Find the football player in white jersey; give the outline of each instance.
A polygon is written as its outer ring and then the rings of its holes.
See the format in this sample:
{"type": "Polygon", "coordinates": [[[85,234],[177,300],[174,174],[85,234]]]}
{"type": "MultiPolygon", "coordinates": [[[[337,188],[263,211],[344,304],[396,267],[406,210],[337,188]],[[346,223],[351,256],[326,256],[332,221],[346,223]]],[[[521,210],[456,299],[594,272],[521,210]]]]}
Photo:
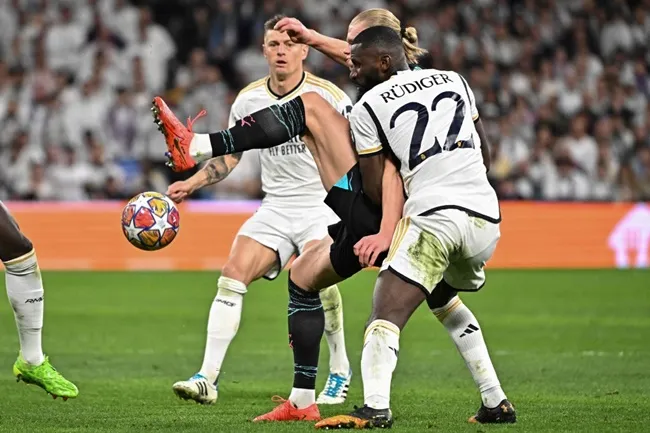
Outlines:
{"type": "MultiPolygon", "coordinates": [[[[300,254],[326,236],[328,227],[339,219],[323,202],[326,193],[321,183],[315,161],[298,136],[285,143],[244,157],[260,158],[262,185],[265,196],[260,208],[240,229],[218,282],[218,291],[210,310],[204,359],[201,369],[188,380],[176,382],[173,386],[175,393],[182,398],[210,404],[217,400],[217,383],[227,349],[235,336],[240,322],[243,298],[249,284],[262,277],[274,279],[294,254],[300,254]]],[[[265,23],[264,54],[268,62],[270,75],[252,83],[241,91],[231,107],[229,123],[232,128],[237,122],[245,123],[247,115],[268,106],[288,100],[305,92],[316,92],[338,111],[347,114],[352,106],[350,99],[338,87],[303,70],[303,63],[308,53],[308,47],[291,41],[286,33],[273,30],[274,26],[283,16],[275,16],[265,23]]],[[[310,326],[323,326],[330,351],[330,373],[325,387],[316,401],[320,404],[339,404],[345,401],[351,377],[351,371],[345,347],[341,296],[335,284],[320,292],[320,299],[315,299],[320,314],[310,326]]],[[[239,163],[242,153],[210,159],[203,169],[187,180],[172,184],[166,193],[178,203],[198,189],[225,179],[239,163]]],[[[312,369],[316,368],[319,355],[319,340],[304,349],[299,340],[292,344],[295,351],[307,352],[308,360],[296,359],[293,399],[299,404],[302,400],[313,403],[315,375],[312,369]]]]}
{"type": "MultiPolygon", "coordinates": [[[[487,145],[472,91],[462,76],[453,71],[427,70],[411,71],[399,38],[391,28],[378,26],[365,29],[352,41],[350,77],[366,92],[355,105],[350,116],[351,131],[360,160],[359,164],[365,193],[372,198],[381,197],[384,159],[388,153],[398,160],[407,196],[402,219],[398,225],[387,257],[383,262],[375,288],[371,317],[365,333],[361,364],[365,405],[350,414],[332,417],[317,423],[316,428],[366,428],[391,426],[390,393],[392,374],[397,363],[400,332],[416,308],[425,300],[439,304],[436,314],[451,315],[461,304],[457,291],[477,292],[485,283],[484,266],[495,250],[500,235],[499,226],[501,218],[497,197],[486,176],[487,161],[482,154],[487,145]]],[[[472,336],[479,328],[475,318],[456,317],[460,326],[452,336],[461,352],[474,352],[465,359],[481,391],[483,403],[477,414],[470,421],[499,423],[516,421],[514,409],[501,388],[484,343],[478,344],[472,336]]]]}
{"type": "MultiPolygon", "coordinates": [[[[191,128],[182,124],[160,97],[154,97],[152,109],[154,118],[165,138],[170,166],[176,171],[184,171],[207,159],[253,149],[266,149],[285,142],[296,136],[301,136],[316,162],[322,184],[327,192],[325,202],[341,220],[328,228],[328,235],[313,247],[308,248],[293,262],[289,276],[289,328],[294,351],[294,370],[300,369],[314,377],[317,371],[317,351],[323,332],[322,321],[319,325],[319,291],[348,278],[368,265],[380,265],[386,254],[396,226],[401,217],[404,200],[402,182],[394,164],[386,163],[381,205],[371,202],[361,189],[357,155],[352,144],[348,120],[317,92],[307,92],[281,104],[272,105],[250,114],[229,129],[207,134],[193,133],[191,128]],[[316,354],[309,369],[298,359],[311,357],[316,354]],[[298,348],[313,348],[308,352],[298,348]]],[[[253,421],[275,421],[320,420],[320,413],[313,396],[296,390],[295,383],[289,398],[267,413],[256,417],[253,421]]]]}
{"type": "MultiPolygon", "coordinates": [[[[254,149],[264,149],[283,142],[299,134],[314,157],[323,185],[328,193],[325,201],[341,219],[340,223],[330,228],[329,237],[322,240],[315,248],[311,248],[294,262],[289,283],[302,297],[302,302],[309,302],[315,292],[352,276],[364,266],[382,264],[402,211],[404,201],[402,180],[393,162],[386,158],[383,170],[381,197],[370,198],[362,189],[358,158],[351,141],[348,121],[338,113],[319,95],[308,92],[282,104],[273,105],[251,114],[245,124],[237,124],[229,129],[207,134],[194,133],[180,122],[160,97],[154,98],[152,109],[154,118],[166,140],[169,165],[176,171],[184,171],[209,158],[254,149]]],[[[474,315],[455,295],[454,290],[441,284],[441,289],[433,292],[427,299],[427,303],[453,339],[481,392],[483,403],[489,408],[502,391],[491,364],[481,330],[477,327],[474,315]],[[469,327],[471,338],[457,331],[469,327]]],[[[300,419],[312,419],[311,414],[295,408],[291,398],[270,412],[255,419],[282,421],[300,419]]],[[[469,420],[474,422],[502,422],[492,411],[481,411],[469,420]]],[[[320,335],[300,326],[301,338],[319,341],[320,335]]],[[[489,166],[489,154],[485,149],[484,164],[489,166]]],[[[392,29],[395,36],[401,39],[400,33],[392,29]]],[[[309,316],[305,310],[299,316],[309,316]]]]}

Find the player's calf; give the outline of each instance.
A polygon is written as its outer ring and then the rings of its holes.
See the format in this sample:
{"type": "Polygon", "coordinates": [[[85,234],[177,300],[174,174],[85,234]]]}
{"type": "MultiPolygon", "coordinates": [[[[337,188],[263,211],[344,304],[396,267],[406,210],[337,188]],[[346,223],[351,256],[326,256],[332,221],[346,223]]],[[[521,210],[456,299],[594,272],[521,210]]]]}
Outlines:
{"type": "Polygon", "coordinates": [[[480,324],[472,312],[461,300],[457,295],[456,290],[443,280],[436,287],[427,300],[429,307],[439,321],[443,324],[464,360],[479,390],[484,407],[494,409],[501,405],[501,402],[506,401],[506,395],[503,391],[491,359],[485,342],[480,324]]]}
{"type": "Polygon", "coordinates": [[[322,305],[318,291],[307,291],[296,285],[292,280],[290,272],[288,284],[289,296],[288,312],[289,344],[293,352],[294,360],[294,377],[292,390],[288,400],[277,398],[277,402],[281,403],[268,413],[257,417],[253,421],[278,421],[319,420],[320,416],[315,397],[315,384],[318,366],[320,343],[324,330],[325,319],[322,305]]]}
{"type": "Polygon", "coordinates": [[[323,307],[318,292],[308,292],[298,286],[292,281],[290,272],[289,277],[289,299],[288,312],[289,340],[294,356],[294,377],[293,388],[289,400],[299,408],[307,407],[315,403],[315,384],[318,367],[318,362],[320,346],[320,341],[324,332],[324,316],[323,307]]]}
{"type": "Polygon", "coordinates": [[[393,372],[397,363],[399,348],[400,332],[412,314],[425,298],[424,294],[419,288],[407,283],[390,271],[383,271],[378,278],[373,298],[373,306],[370,320],[364,336],[364,347],[362,353],[362,377],[364,385],[364,402],[373,409],[388,409],[390,405],[390,386],[393,372]]]}

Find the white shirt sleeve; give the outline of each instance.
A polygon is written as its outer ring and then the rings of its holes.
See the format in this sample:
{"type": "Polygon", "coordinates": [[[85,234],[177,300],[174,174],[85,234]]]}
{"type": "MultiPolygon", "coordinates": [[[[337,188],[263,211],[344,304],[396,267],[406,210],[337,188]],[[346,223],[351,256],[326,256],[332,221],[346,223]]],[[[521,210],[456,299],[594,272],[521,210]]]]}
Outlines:
{"type": "Polygon", "coordinates": [[[318,87],[318,93],[342,115],[348,119],[353,105],[348,95],[342,90],[336,86],[332,83],[329,83],[329,88],[322,87],[318,87]]]}
{"type": "Polygon", "coordinates": [[[376,126],[367,109],[361,104],[356,104],[352,109],[349,117],[352,139],[355,145],[357,152],[360,156],[369,156],[382,152],[382,144],[376,126]]]}
{"type": "Polygon", "coordinates": [[[337,108],[340,113],[345,117],[349,119],[349,117],[353,107],[353,104],[351,100],[348,96],[348,95],[344,93],[344,97],[339,101],[337,108]]]}
{"type": "Polygon", "coordinates": [[[228,128],[232,128],[236,123],[236,121],[241,119],[246,115],[243,111],[243,102],[239,95],[237,96],[231,107],[228,123],[228,128]]]}

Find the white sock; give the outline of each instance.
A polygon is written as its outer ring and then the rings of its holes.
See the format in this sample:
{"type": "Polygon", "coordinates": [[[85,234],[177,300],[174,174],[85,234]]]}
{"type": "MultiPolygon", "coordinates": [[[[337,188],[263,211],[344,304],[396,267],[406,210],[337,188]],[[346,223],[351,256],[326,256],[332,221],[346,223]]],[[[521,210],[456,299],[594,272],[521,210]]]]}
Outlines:
{"type": "Polygon", "coordinates": [[[209,134],[201,134],[195,133],[190,144],[189,153],[196,163],[201,163],[199,162],[205,161],[213,157],[212,154],[212,148],[209,134]]]}
{"type": "Polygon", "coordinates": [[[7,294],[14,312],[20,343],[20,349],[23,359],[31,365],[40,365],[44,360],[41,341],[43,322],[44,300],[44,293],[41,276],[34,249],[25,255],[4,263],[7,294]]]}
{"type": "Polygon", "coordinates": [[[315,390],[311,389],[292,388],[289,398],[290,402],[299,409],[303,409],[310,406],[315,403],[315,390]]]}
{"type": "Polygon", "coordinates": [[[203,363],[199,372],[211,382],[216,382],[229,345],[237,333],[241,318],[243,296],[247,291],[246,287],[242,282],[222,276],[218,281],[218,291],[210,310],[207,331],[207,338],[203,363]]]}
{"type": "Polygon", "coordinates": [[[350,366],[346,350],[343,323],[343,310],[340,292],[337,286],[333,285],[325,289],[320,292],[320,298],[323,305],[325,320],[325,335],[329,347],[330,359],[329,364],[331,373],[347,376],[350,370],[350,366]]]}
{"type": "Polygon", "coordinates": [[[364,403],[373,409],[388,409],[390,405],[390,391],[393,372],[396,366],[399,348],[400,329],[394,324],[385,320],[374,320],[368,327],[365,333],[361,361],[362,380],[364,391],[364,403]]]}
{"type": "Polygon", "coordinates": [[[468,368],[481,394],[483,404],[490,409],[496,407],[506,396],[502,389],[488,352],[482,333],[476,318],[469,308],[463,304],[459,297],[457,295],[441,308],[431,310],[445,327],[456,345],[468,368]]]}

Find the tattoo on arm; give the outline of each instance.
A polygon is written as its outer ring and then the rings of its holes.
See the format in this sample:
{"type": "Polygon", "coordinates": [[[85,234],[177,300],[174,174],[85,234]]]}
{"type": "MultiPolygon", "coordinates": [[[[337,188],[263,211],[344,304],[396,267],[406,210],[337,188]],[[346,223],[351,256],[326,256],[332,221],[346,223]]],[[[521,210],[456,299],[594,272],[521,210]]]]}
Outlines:
{"type": "Polygon", "coordinates": [[[213,158],[208,161],[203,169],[205,171],[207,184],[213,184],[219,182],[227,177],[239,162],[243,153],[241,152],[230,155],[227,155],[213,158]]]}

